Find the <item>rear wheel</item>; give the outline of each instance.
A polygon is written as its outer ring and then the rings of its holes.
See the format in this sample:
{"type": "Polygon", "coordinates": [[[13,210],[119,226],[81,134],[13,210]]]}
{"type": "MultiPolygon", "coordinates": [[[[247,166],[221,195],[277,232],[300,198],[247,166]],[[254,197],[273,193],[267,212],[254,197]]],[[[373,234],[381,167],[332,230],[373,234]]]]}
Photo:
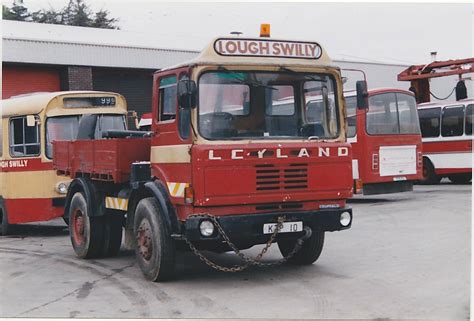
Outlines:
{"type": "Polygon", "coordinates": [[[93,258],[101,255],[103,230],[104,230],[103,217],[91,217],[88,212],[86,199],[82,193],[77,192],[73,195],[69,209],[69,232],[72,245],[77,256],[81,258],[93,258]]]}
{"type": "Polygon", "coordinates": [[[163,281],[169,279],[174,275],[175,265],[175,252],[176,252],[174,240],[170,236],[170,232],[164,220],[157,201],[152,197],[141,200],[138,204],[135,212],[134,229],[137,242],[135,251],[138,264],[146,279],[153,281],[163,281]]]}
{"type": "MultiPolygon", "coordinates": [[[[322,251],[324,243],[324,231],[320,231],[316,229],[313,229],[311,237],[304,242],[301,248],[293,257],[288,260],[289,263],[299,265],[309,265],[315,262],[319,257],[322,251]]],[[[282,255],[285,257],[294,249],[297,240],[284,240],[278,242],[278,246],[282,255]]]]}
{"type": "Polygon", "coordinates": [[[448,176],[449,180],[454,183],[457,184],[465,184],[469,183],[472,179],[472,173],[465,173],[461,174],[453,174],[448,176]]]}
{"type": "Polygon", "coordinates": [[[7,213],[3,203],[0,203],[0,235],[7,235],[11,232],[12,228],[11,224],[9,224],[8,219],[7,213]]]}
{"type": "Polygon", "coordinates": [[[430,161],[424,157],[423,162],[423,169],[422,174],[423,172],[423,177],[420,181],[421,184],[438,184],[442,178],[436,174],[435,171],[434,167],[430,161]]]}

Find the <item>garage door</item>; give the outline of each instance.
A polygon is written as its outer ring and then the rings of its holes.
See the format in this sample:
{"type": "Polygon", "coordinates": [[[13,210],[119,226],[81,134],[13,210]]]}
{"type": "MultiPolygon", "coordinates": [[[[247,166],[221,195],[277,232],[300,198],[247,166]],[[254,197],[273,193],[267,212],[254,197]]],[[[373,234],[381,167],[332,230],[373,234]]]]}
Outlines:
{"type": "Polygon", "coordinates": [[[24,66],[7,66],[3,65],[2,72],[2,100],[16,95],[35,92],[51,92],[60,90],[60,78],[58,70],[51,68],[24,66]]]}

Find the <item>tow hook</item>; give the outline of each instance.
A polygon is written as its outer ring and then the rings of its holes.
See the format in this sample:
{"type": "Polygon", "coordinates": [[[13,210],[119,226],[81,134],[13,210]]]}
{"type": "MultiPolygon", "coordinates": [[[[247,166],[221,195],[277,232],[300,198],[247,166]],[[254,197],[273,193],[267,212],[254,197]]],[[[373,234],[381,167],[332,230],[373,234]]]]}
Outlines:
{"type": "Polygon", "coordinates": [[[302,246],[304,241],[308,239],[312,236],[312,230],[309,226],[305,226],[304,228],[305,234],[301,237],[297,239],[297,241],[298,245],[302,246]]]}

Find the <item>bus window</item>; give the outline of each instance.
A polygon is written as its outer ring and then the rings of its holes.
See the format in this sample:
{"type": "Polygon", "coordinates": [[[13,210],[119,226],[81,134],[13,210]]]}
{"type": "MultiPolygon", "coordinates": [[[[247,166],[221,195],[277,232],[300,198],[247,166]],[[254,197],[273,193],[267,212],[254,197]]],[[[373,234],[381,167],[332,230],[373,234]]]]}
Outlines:
{"type": "Polygon", "coordinates": [[[453,107],[446,107],[443,109],[441,125],[441,133],[443,137],[459,136],[463,135],[464,111],[464,106],[457,106],[453,107]]]}
{"type": "Polygon", "coordinates": [[[34,126],[27,126],[26,115],[21,117],[17,117],[10,120],[10,152],[11,156],[15,157],[28,156],[38,156],[40,153],[39,128],[38,122],[36,122],[34,126]]]}
{"type": "Polygon", "coordinates": [[[355,137],[356,135],[357,117],[356,119],[357,104],[357,100],[356,96],[351,96],[353,97],[346,97],[345,99],[346,103],[347,121],[348,128],[347,131],[347,137],[355,137]]]}
{"type": "Polygon", "coordinates": [[[465,124],[465,134],[468,135],[472,135],[473,121],[473,104],[469,104],[471,105],[467,105],[466,109],[465,124]]]}
{"type": "Polygon", "coordinates": [[[372,135],[385,134],[398,134],[399,132],[398,116],[395,95],[394,93],[385,93],[372,96],[369,97],[369,110],[367,113],[367,133],[372,135]]]}
{"type": "Polygon", "coordinates": [[[46,155],[48,158],[52,158],[52,141],[59,140],[75,140],[77,136],[79,120],[81,116],[75,115],[74,116],[56,117],[51,117],[47,119],[46,124],[46,155]]]}
{"type": "Polygon", "coordinates": [[[159,120],[163,121],[175,119],[176,115],[177,99],[177,83],[176,76],[172,76],[170,77],[163,78],[160,80],[159,93],[159,120]]]}
{"type": "Polygon", "coordinates": [[[292,86],[281,86],[273,85],[272,88],[268,88],[266,92],[271,98],[267,98],[266,111],[266,116],[290,116],[294,115],[295,111],[294,94],[294,90],[292,86]]]}
{"type": "Polygon", "coordinates": [[[417,112],[416,102],[414,97],[406,94],[397,93],[397,104],[399,117],[400,131],[401,134],[418,134],[420,133],[418,117],[417,112]]]}
{"type": "Polygon", "coordinates": [[[422,137],[438,137],[440,134],[440,116],[441,108],[430,108],[428,109],[421,109],[418,111],[420,123],[422,137]]]}
{"type": "Polygon", "coordinates": [[[125,130],[126,128],[125,123],[125,119],[123,115],[111,115],[103,114],[105,115],[100,115],[97,121],[97,122],[94,135],[95,139],[102,139],[102,133],[108,130],[125,130]]]}

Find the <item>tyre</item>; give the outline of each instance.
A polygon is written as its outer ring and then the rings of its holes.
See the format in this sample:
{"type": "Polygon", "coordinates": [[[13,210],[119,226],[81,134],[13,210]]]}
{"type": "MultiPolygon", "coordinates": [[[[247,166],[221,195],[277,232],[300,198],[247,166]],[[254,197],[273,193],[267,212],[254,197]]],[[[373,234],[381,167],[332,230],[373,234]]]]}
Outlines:
{"type": "Polygon", "coordinates": [[[141,270],[146,279],[153,281],[163,281],[169,279],[174,275],[175,265],[175,256],[176,250],[174,241],[170,236],[170,232],[161,212],[158,202],[153,197],[142,199],[138,204],[135,212],[134,227],[134,231],[137,242],[135,249],[136,257],[141,270]]]}
{"type": "Polygon", "coordinates": [[[472,173],[465,173],[461,174],[453,174],[448,176],[449,180],[455,184],[468,184],[472,179],[472,173]]]}
{"type": "Polygon", "coordinates": [[[104,219],[103,217],[91,217],[88,212],[87,203],[83,194],[79,192],[77,192],[73,195],[69,209],[69,232],[72,245],[77,256],[85,259],[98,257],[102,254],[101,251],[103,243],[104,219]]]}
{"type": "Polygon", "coordinates": [[[120,249],[122,241],[122,231],[123,215],[113,213],[115,214],[107,214],[104,218],[104,232],[103,236],[102,245],[101,256],[110,257],[116,256],[120,249]]]}
{"type": "Polygon", "coordinates": [[[9,225],[7,213],[4,205],[2,204],[4,203],[0,203],[0,235],[7,235],[11,232],[12,228],[12,226],[10,223],[9,225]]]}
{"type": "Polygon", "coordinates": [[[435,173],[435,169],[431,162],[428,159],[424,158],[423,161],[423,169],[422,174],[423,172],[423,178],[418,183],[426,185],[431,184],[437,184],[441,181],[441,177],[439,176],[435,173]]]}
{"type": "MultiPolygon", "coordinates": [[[[311,237],[304,242],[301,248],[293,257],[288,260],[288,263],[299,265],[309,265],[315,262],[319,257],[322,251],[324,243],[324,231],[320,231],[316,229],[313,229],[311,237]]],[[[294,248],[297,240],[283,240],[278,242],[278,246],[281,253],[285,258],[294,248]]]]}

